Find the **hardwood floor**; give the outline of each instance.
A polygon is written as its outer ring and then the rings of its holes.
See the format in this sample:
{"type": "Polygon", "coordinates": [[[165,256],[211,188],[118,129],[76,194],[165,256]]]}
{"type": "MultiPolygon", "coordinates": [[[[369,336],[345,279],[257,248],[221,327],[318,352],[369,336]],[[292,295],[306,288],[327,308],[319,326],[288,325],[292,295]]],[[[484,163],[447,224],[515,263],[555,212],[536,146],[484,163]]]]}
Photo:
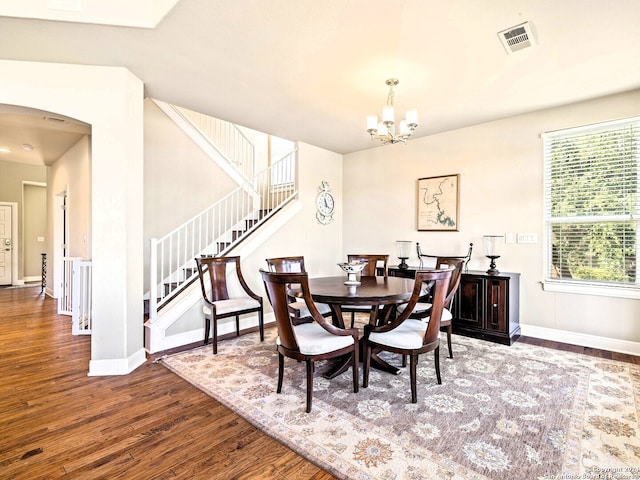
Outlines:
{"type": "Polygon", "coordinates": [[[71,336],[70,317],[56,315],[56,301],[40,294],[40,287],[0,289],[0,479],[52,479],[56,478],[109,479],[228,479],[329,480],[333,477],[258,430],[215,400],[190,385],[164,367],[149,361],[128,376],[87,377],[90,354],[90,336],[71,336]]]}
{"type": "MultiPolygon", "coordinates": [[[[56,315],[56,301],[40,294],[40,287],[11,289],[0,288],[0,479],[112,479],[230,479],[327,480],[333,477],[264,434],[222,405],[151,360],[127,376],[87,377],[91,337],[71,335],[70,317],[56,315]]],[[[640,364],[640,357],[597,350],[522,337],[519,341],[640,364]]]]}

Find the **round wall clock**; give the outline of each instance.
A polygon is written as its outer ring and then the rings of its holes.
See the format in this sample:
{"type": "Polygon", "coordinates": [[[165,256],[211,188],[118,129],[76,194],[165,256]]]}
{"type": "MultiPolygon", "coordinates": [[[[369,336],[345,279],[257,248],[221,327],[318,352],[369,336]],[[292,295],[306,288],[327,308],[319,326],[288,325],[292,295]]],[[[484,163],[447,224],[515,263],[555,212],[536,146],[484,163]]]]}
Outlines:
{"type": "Polygon", "coordinates": [[[324,225],[328,224],[333,220],[333,216],[335,205],[334,197],[329,190],[328,182],[322,180],[319,192],[316,198],[316,218],[319,223],[324,225]]]}

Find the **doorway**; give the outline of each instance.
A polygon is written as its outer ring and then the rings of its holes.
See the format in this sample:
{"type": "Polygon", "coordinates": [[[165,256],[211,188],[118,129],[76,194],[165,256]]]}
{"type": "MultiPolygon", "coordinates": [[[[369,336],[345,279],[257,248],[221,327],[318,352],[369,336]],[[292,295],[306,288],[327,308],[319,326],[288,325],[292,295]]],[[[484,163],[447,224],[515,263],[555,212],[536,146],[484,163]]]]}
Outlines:
{"type": "Polygon", "coordinates": [[[18,277],[18,237],[17,210],[18,204],[14,202],[0,202],[0,285],[11,285],[16,284],[18,277]]]}
{"type": "Polygon", "coordinates": [[[12,210],[10,205],[0,205],[0,285],[12,285],[12,244],[13,240],[12,229],[12,210]]]}

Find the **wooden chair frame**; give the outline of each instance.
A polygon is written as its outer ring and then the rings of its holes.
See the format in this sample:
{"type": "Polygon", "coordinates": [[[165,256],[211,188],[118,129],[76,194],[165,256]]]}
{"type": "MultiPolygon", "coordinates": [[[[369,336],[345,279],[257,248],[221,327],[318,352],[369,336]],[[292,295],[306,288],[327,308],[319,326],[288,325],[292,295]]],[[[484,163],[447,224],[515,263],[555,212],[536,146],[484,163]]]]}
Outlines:
{"type": "MultiPolygon", "coordinates": [[[[436,269],[442,269],[444,265],[454,265],[447,293],[444,302],[444,308],[451,312],[452,304],[459,287],[463,267],[464,269],[465,259],[458,257],[437,257],[436,264],[436,269]]],[[[445,320],[441,320],[441,330],[446,331],[447,337],[447,342],[449,358],[453,358],[452,341],[452,318],[445,320]]],[[[412,313],[409,318],[420,319],[430,315],[430,309],[412,313]]]]}
{"type": "Polygon", "coordinates": [[[364,364],[363,387],[368,387],[371,358],[373,351],[384,350],[410,357],[410,375],[412,403],[417,403],[417,366],[418,356],[423,353],[434,351],[435,370],[438,384],[442,384],[441,379],[439,360],[439,340],[440,322],[445,298],[452,272],[449,270],[416,271],[414,288],[406,309],[397,317],[389,323],[377,326],[373,325],[364,325],[364,364]],[[371,340],[370,335],[374,332],[380,333],[389,332],[397,328],[404,322],[409,319],[410,315],[423,292],[423,285],[434,283],[431,289],[433,298],[431,315],[420,347],[415,349],[407,348],[391,347],[371,340]]]}
{"type": "Polygon", "coordinates": [[[353,373],[353,383],[354,393],[358,393],[359,379],[359,342],[357,329],[342,329],[327,321],[318,311],[309,291],[307,272],[293,273],[283,273],[269,272],[261,269],[260,272],[262,276],[269,301],[273,308],[278,331],[277,349],[279,358],[277,393],[281,393],[284,373],[284,356],[300,361],[304,361],[306,365],[306,413],[310,412],[312,407],[313,378],[314,362],[338,357],[345,355],[351,355],[351,362],[353,373]],[[294,328],[307,328],[309,327],[323,329],[330,334],[338,336],[352,336],[353,342],[349,346],[328,352],[316,354],[306,354],[301,352],[294,332],[294,328]],[[310,313],[317,325],[306,324],[298,326],[294,325],[295,314],[289,306],[288,295],[289,284],[299,284],[302,297],[306,303],[310,313]]]}
{"type": "MultiPolygon", "coordinates": [[[[299,273],[306,272],[306,269],[303,256],[290,256],[286,257],[281,257],[267,258],[266,261],[269,271],[277,273],[299,273]]],[[[299,290],[299,285],[290,285],[289,297],[290,301],[293,306],[303,303],[296,295],[299,290]]],[[[332,315],[332,311],[328,305],[315,303],[317,309],[321,311],[322,316],[327,317],[332,315]]],[[[299,314],[301,309],[297,309],[297,318],[296,323],[307,322],[313,321],[312,318],[299,314]]]]}
{"type": "Polygon", "coordinates": [[[241,269],[240,256],[229,256],[227,257],[195,257],[199,276],[203,301],[211,310],[210,316],[205,313],[205,326],[204,345],[208,344],[211,326],[213,322],[213,353],[217,355],[217,320],[224,318],[235,317],[236,329],[236,335],[240,335],[239,319],[240,315],[256,312],[258,313],[259,327],[261,342],[264,338],[263,298],[253,292],[244,279],[241,269]],[[259,306],[237,309],[224,313],[217,313],[218,301],[231,300],[227,286],[227,273],[229,264],[234,264],[234,270],[240,285],[248,297],[258,302],[259,306]],[[208,294],[204,275],[208,272],[211,289],[211,295],[208,294]]]}

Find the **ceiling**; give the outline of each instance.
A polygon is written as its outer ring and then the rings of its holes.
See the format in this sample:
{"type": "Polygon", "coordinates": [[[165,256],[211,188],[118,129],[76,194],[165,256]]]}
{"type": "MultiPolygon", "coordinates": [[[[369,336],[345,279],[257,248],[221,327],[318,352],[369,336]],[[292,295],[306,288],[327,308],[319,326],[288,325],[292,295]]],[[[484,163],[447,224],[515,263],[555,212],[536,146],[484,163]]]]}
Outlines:
{"type": "MultiPolygon", "coordinates": [[[[145,95],[291,140],[298,140],[342,154],[378,146],[366,134],[365,115],[380,114],[387,97],[386,78],[395,77],[401,80],[394,93],[397,116],[409,108],[418,108],[418,127],[414,136],[423,136],[550,107],[640,88],[640,2],[636,0],[488,0],[320,0],[179,0],[154,29],[16,18],[0,17],[0,55],[2,59],[126,67],[145,83],[145,95]],[[533,47],[508,55],[496,33],[527,21],[531,25],[537,43],[533,47]]],[[[37,135],[43,125],[19,129],[0,109],[0,147],[6,136],[25,134],[16,144],[37,143],[28,136],[37,135]]]]}

